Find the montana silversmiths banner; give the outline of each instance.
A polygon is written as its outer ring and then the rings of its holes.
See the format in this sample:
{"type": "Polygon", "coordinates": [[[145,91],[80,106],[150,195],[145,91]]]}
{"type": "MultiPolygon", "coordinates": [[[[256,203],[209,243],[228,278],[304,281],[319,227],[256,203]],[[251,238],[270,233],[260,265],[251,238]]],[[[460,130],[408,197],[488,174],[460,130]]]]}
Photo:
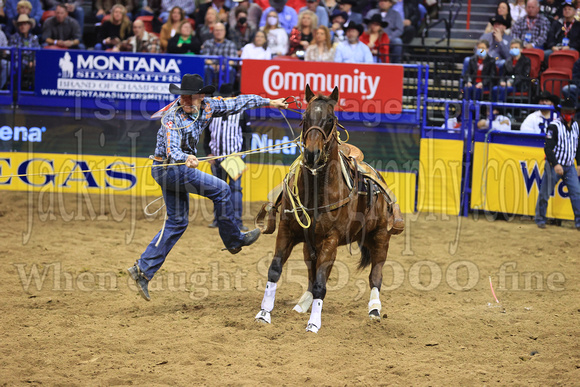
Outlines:
{"type": "Polygon", "coordinates": [[[128,102],[133,109],[144,109],[143,104],[152,102],[159,106],[164,106],[176,98],[168,90],[170,83],[180,84],[182,76],[187,73],[203,74],[204,59],[198,57],[186,55],[138,54],[121,52],[117,53],[96,51],[62,50],[38,50],[36,56],[35,103],[47,106],[60,106],[101,108],[103,101],[121,101],[124,108],[128,102]]]}

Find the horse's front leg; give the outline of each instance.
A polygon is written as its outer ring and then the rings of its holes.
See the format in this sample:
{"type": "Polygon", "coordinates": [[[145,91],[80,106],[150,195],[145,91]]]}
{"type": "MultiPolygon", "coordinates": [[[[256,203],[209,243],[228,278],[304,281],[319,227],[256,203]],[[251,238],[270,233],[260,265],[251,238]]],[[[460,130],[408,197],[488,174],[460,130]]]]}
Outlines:
{"type": "Polygon", "coordinates": [[[268,271],[268,279],[262,302],[260,311],[256,316],[256,321],[267,323],[271,323],[271,311],[273,310],[277,285],[281,275],[283,266],[286,262],[292,250],[296,243],[290,232],[288,227],[284,227],[282,223],[281,224],[276,241],[275,254],[268,271]]]}
{"type": "Polygon", "coordinates": [[[326,284],[336,257],[338,244],[338,238],[335,236],[330,236],[323,242],[316,261],[316,266],[314,283],[312,288],[313,300],[310,318],[307,325],[306,331],[317,333],[321,326],[321,316],[323,301],[326,294],[326,284]]]}
{"type": "Polygon", "coordinates": [[[304,243],[303,250],[304,257],[304,261],[307,267],[308,273],[308,287],[305,293],[301,297],[298,302],[293,309],[295,311],[299,313],[306,313],[309,309],[312,304],[313,300],[313,296],[312,292],[313,286],[315,279],[315,269],[316,261],[312,259],[307,243],[304,243]]]}

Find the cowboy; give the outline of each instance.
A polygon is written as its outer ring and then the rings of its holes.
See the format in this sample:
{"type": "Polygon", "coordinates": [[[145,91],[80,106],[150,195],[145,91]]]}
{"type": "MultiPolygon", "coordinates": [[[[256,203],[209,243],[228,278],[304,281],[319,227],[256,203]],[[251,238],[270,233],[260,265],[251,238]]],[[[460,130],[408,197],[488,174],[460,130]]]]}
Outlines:
{"type": "Polygon", "coordinates": [[[215,86],[204,86],[203,78],[197,74],[187,74],[183,76],[181,87],[171,83],[168,91],[181,97],[152,116],[161,118],[161,126],[157,135],[157,143],[153,159],[152,176],[161,187],[167,211],[167,215],[164,227],[155,237],[138,260],[128,271],[132,279],[136,281],[139,292],[143,298],[149,301],[148,283],[160,268],[171,250],[188,226],[189,194],[197,194],[213,200],[220,236],[228,251],[233,254],[238,253],[243,246],[248,246],[254,243],[261,234],[258,228],[243,234],[234,221],[234,210],[229,186],[221,179],[196,169],[199,163],[196,157],[196,148],[200,135],[213,118],[236,113],[245,109],[268,106],[285,109],[288,105],[283,99],[272,100],[255,95],[243,95],[229,99],[205,97],[215,92],[215,86]]]}
{"type": "Polygon", "coordinates": [[[375,63],[371,52],[368,46],[360,41],[359,38],[363,31],[364,27],[351,21],[345,29],[347,39],[338,44],[335,55],[335,62],[350,63],[375,63]]]}
{"type": "Polygon", "coordinates": [[[535,221],[538,227],[542,229],[546,227],[546,216],[548,201],[556,184],[561,178],[567,187],[571,202],[575,219],[575,226],[580,232],[580,182],[578,178],[580,174],[580,155],[579,126],[575,119],[577,109],[576,100],[567,99],[558,106],[562,116],[550,124],[547,130],[544,150],[546,157],[546,161],[535,212],[535,221]],[[576,159],[576,168],[573,166],[576,159]]]}

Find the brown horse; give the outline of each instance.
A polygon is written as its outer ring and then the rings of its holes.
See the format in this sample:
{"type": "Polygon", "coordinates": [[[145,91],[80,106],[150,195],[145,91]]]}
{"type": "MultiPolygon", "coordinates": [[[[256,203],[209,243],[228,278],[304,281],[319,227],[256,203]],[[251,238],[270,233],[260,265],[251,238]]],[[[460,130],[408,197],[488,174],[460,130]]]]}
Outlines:
{"type": "MultiPolygon", "coordinates": [[[[375,181],[383,178],[364,162],[357,163],[352,157],[341,160],[344,147],[340,142],[337,127],[338,122],[334,110],[339,98],[339,93],[336,87],[330,96],[315,96],[307,84],[305,94],[308,105],[303,118],[302,139],[303,155],[285,178],[284,191],[280,200],[280,220],[274,256],[268,271],[268,280],[260,311],[256,317],[257,321],[270,323],[274,303],[276,288],[283,267],[295,245],[303,242],[304,259],[308,268],[309,286],[293,310],[304,313],[312,306],[311,315],[306,330],[315,333],[321,328],[321,310],[326,291],[326,284],[335,260],[338,246],[358,242],[361,250],[360,269],[371,265],[369,280],[371,291],[369,306],[369,317],[380,320],[381,306],[379,296],[382,280],[382,267],[387,258],[387,252],[391,235],[402,232],[404,224],[393,198],[389,197],[389,189],[381,190],[372,180],[364,178],[362,165],[376,174],[375,181]],[[393,211],[398,216],[394,220],[393,211]]],[[[273,211],[274,229],[276,206],[273,211]]]]}

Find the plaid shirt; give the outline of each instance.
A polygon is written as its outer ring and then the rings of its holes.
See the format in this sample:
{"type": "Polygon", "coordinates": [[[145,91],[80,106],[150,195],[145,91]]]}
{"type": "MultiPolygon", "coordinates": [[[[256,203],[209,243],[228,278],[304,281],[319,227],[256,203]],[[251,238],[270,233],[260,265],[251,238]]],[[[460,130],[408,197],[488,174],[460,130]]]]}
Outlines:
{"type": "Polygon", "coordinates": [[[512,37],[522,40],[524,44],[529,43],[538,48],[543,48],[550,30],[551,23],[544,15],[539,15],[534,19],[530,19],[526,16],[517,21],[512,27],[512,37]],[[527,33],[531,33],[531,39],[527,42],[525,38],[527,33]]]}
{"type": "Polygon", "coordinates": [[[213,116],[218,117],[239,112],[245,109],[260,107],[269,105],[270,100],[256,95],[241,95],[237,97],[225,99],[218,97],[213,98],[207,97],[203,99],[200,109],[200,116],[198,120],[194,122],[190,115],[184,112],[181,107],[171,111],[161,119],[162,127],[158,130],[155,156],[164,158],[167,157],[171,159],[171,162],[185,162],[189,155],[196,155],[196,147],[200,136],[203,131],[210,123],[213,116]]]}
{"type": "MultiPolygon", "coordinates": [[[[20,33],[17,32],[10,37],[10,41],[9,43],[11,47],[28,48],[41,48],[38,37],[35,35],[29,34],[27,38],[23,37],[20,33]]],[[[28,51],[22,50],[22,64],[25,66],[34,61],[35,55],[35,51],[28,51]]]]}
{"type": "Polygon", "coordinates": [[[201,51],[201,55],[208,55],[230,57],[238,57],[236,45],[231,41],[226,39],[221,43],[216,43],[214,39],[211,39],[204,42],[201,51]]]}

